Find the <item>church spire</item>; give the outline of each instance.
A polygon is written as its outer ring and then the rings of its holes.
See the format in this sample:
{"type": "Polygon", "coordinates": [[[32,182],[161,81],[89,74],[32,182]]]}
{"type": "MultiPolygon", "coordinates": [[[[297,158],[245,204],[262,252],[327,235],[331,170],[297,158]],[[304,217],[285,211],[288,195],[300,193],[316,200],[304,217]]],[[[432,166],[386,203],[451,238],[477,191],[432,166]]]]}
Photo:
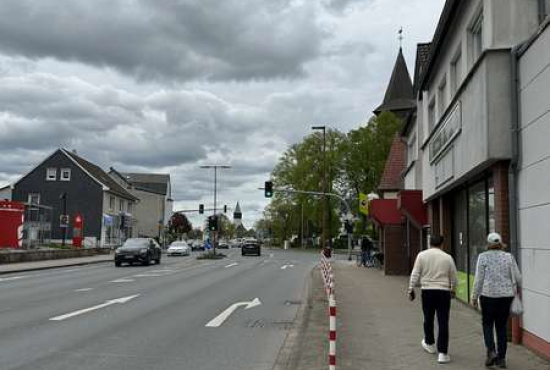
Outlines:
{"type": "Polygon", "coordinates": [[[386,91],[383,102],[374,112],[377,115],[384,111],[389,111],[398,115],[399,116],[404,117],[412,110],[416,107],[416,102],[414,99],[412,81],[402,52],[402,48],[400,46],[399,51],[390,80],[389,84],[386,91]]]}

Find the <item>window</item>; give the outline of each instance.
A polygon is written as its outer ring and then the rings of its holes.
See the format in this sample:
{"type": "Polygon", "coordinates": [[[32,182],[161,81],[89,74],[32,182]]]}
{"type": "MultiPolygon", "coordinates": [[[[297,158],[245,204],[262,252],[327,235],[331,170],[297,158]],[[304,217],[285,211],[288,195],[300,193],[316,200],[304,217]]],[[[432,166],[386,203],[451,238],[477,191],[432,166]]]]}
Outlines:
{"type": "Polygon", "coordinates": [[[128,213],[132,213],[132,203],[130,202],[128,202],[127,207],[127,211],[128,213]]]}
{"type": "Polygon", "coordinates": [[[428,109],[428,131],[430,132],[434,129],[435,125],[435,120],[436,122],[435,115],[435,99],[432,99],[432,101],[430,101],[428,109]]]}
{"type": "Polygon", "coordinates": [[[122,212],[124,211],[124,201],[125,200],[121,199],[119,201],[119,211],[122,212]]]}
{"type": "Polygon", "coordinates": [[[474,22],[471,28],[470,32],[471,48],[470,46],[471,54],[471,60],[473,65],[478,60],[482,53],[483,49],[483,16],[482,11],[481,13],[474,22]]]}
{"type": "Polygon", "coordinates": [[[110,196],[109,201],[109,209],[111,210],[115,210],[115,198],[114,196],[110,196]]]}
{"type": "Polygon", "coordinates": [[[407,148],[407,167],[411,165],[413,161],[417,160],[417,144],[416,135],[412,135],[414,136],[408,141],[407,148]]]}
{"type": "Polygon", "coordinates": [[[49,181],[56,181],[57,179],[57,169],[55,168],[47,168],[46,175],[46,180],[49,181]]]}
{"type": "Polygon", "coordinates": [[[71,169],[69,168],[62,168],[60,172],[61,172],[61,175],[60,180],[63,181],[70,181],[71,177],[71,169]]]}
{"type": "Polygon", "coordinates": [[[443,117],[445,110],[447,107],[448,101],[447,103],[446,82],[446,76],[444,76],[442,81],[439,86],[438,91],[438,109],[439,117],[443,117]]]}
{"type": "Polygon", "coordinates": [[[462,81],[462,54],[460,48],[451,62],[451,94],[453,97],[456,93],[462,81]]]}
{"type": "Polygon", "coordinates": [[[39,205],[40,203],[40,194],[36,193],[29,193],[28,196],[28,203],[32,205],[39,205]]]}

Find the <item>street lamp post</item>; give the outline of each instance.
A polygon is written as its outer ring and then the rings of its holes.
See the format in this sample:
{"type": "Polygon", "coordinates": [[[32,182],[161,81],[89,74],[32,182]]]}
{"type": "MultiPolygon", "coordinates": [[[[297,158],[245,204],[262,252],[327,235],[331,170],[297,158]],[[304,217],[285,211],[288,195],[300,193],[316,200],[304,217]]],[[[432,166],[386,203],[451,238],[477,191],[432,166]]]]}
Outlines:
{"type": "MultiPolygon", "coordinates": [[[[322,130],[323,134],[323,188],[322,192],[327,193],[326,165],[326,126],[312,126],[312,130],[322,130]]],[[[326,248],[326,217],[327,203],[328,199],[326,195],[323,196],[322,213],[322,246],[324,251],[326,248]]]]}
{"type": "Polygon", "coordinates": [[[232,167],[225,165],[203,165],[205,166],[200,166],[200,168],[207,169],[214,169],[214,205],[213,212],[216,222],[216,229],[213,234],[213,241],[212,239],[213,250],[214,256],[216,253],[216,239],[217,229],[219,226],[216,213],[217,209],[217,172],[218,168],[223,169],[228,169],[232,167]]]}

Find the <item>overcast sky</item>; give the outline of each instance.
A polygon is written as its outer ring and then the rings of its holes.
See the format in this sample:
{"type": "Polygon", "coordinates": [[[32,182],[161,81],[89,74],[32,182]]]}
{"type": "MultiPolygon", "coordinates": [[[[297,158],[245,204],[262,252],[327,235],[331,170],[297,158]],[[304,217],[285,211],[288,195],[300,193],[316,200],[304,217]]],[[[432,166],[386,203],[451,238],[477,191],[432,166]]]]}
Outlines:
{"type": "MultiPolygon", "coordinates": [[[[244,223],[248,227],[260,216],[266,201],[259,190],[285,149],[311,132],[310,125],[327,125],[345,132],[364,124],[383,97],[399,47],[397,30],[404,27],[403,48],[411,74],[413,70],[416,43],[430,41],[445,0],[17,0],[2,0],[0,15],[0,187],[16,180],[39,163],[57,148],[76,149],[81,156],[107,169],[111,166],[122,172],[154,172],[171,174],[176,209],[197,208],[200,202],[211,208],[213,201],[213,171],[198,169],[202,164],[225,164],[233,167],[219,174],[219,201],[232,209],[237,201],[241,202],[244,223]]],[[[191,217],[192,222],[199,223],[198,217],[191,217]]]]}

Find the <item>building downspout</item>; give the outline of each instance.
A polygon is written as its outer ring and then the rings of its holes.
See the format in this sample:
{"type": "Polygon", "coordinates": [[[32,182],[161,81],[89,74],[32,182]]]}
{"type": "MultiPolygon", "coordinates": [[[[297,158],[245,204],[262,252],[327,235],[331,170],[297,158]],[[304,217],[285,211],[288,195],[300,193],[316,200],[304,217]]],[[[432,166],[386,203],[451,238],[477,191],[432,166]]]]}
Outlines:
{"type": "MultiPolygon", "coordinates": [[[[508,196],[509,200],[510,250],[521,267],[519,248],[519,229],[518,231],[519,219],[518,190],[518,174],[520,142],[520,96],[519,66],[518,62],[521,48],[525,44],[522,43],[515,46],[511,51],[511,66],[512,86],[511,107],[512,111],[511,134],[511,160],[508,173],[509,192],[508,196]]],[[[522,337],[522,330],[520,325],[520,321],[516,316],[512,320],[512,342],[520,345],[522,337]]]]}

